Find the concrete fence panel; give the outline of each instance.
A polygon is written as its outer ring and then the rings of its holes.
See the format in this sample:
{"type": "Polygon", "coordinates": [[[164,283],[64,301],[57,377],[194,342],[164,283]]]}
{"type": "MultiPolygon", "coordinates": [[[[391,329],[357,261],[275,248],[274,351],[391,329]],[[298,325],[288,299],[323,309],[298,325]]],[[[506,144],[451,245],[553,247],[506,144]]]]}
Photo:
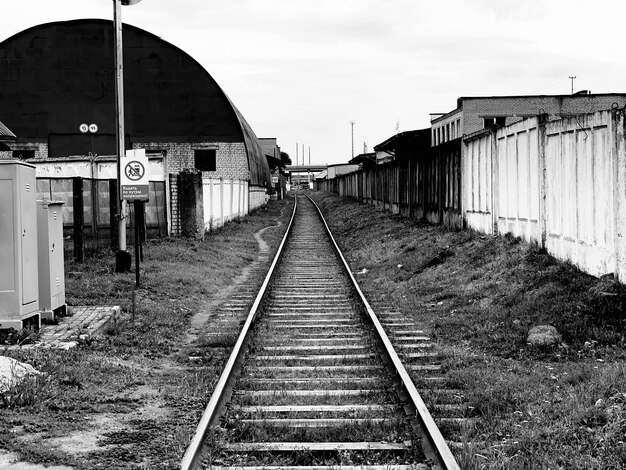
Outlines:
{"type": "Polygon", "coordinates": [[[464,141],[463,182],[463,209],[467,226],[485,233],[512,234],[530,242],[536,242],[557,258],[571,262],[586,272],[596,276],[615,274],[623,283],[626,278],[626,148],[624,136],[624,109],[617,109],[542,123],[541,118],[530,118],[506,127],[468,137],[464,141]]]}
{"type": "Polygon", "coordinates": [[[466,142],[466,150],[463,156],[462,168],[464,188],[463,203],[467,227],[491,235],[494,231],[493,196],[492,189],[492,150],[494,139],[491,132],[466,142]]]}
{"type": "Polygon", "coordinates": [[[202,184],[203,188],[204,212],[204,221],[206,230],[210,230],[221,227],[227,222],[238,218],[248,214],[247,191],[248,185],[247,181],[233,179],[211,178],[203,178],[202,184]]]}
{"type": "Polygon", "coordinates": [[[539,159],[538,122],[536,118],[531,118],[498,130],[495,135],[496,143],[496,169],[497,202],[495,206],[495,215],[498,233],[510,233],[529,242],[541,243],[541,232],[539,216],[539,159]]]}
{"type": "Polygon", "coordinates": [[[578,116],[547,124],[546,129],[545,161],[546,221],[546,249],[559,258],[570,261],[595,276],[614,272],[616,263],[615,236],[615,170],[613,161],[618,156],[610,150],[611,114],[607,112],[578,116]]]}

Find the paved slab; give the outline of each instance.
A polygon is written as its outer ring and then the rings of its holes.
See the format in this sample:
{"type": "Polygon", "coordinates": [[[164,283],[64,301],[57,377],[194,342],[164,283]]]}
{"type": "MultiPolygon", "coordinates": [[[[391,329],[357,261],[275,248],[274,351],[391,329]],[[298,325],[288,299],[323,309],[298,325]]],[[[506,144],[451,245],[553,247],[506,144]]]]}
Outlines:
{"type": "Polygon", "coordinates": [[[58,324],[50,324],[42,325],[40,332],[40,338],[38,344],[46,347],[63,348],[67,348],[71,347],[77,343],[79,339],[84,339],[101,333],[109,325],[115,324],[120,314],[120,306],[73,306],[68,308],[72,315],[57,318],[58,324]]]}

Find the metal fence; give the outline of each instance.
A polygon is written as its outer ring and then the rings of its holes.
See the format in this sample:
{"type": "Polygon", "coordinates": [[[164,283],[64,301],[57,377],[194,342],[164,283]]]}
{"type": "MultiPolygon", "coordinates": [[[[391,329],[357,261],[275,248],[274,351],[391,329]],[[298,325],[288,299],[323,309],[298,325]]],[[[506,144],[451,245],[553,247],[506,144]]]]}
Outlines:
{"type": "MultiPolygon", "coordinates": [[[[117,183],[115,179],[95,179],[78,177],[72,178],[47,178],[37,178],[37,199],[42,200],[64,201],[62,210],[64,238],[74,241],[66,244],[66,250],[71,250],[76,258],[79,250],[95,250],[117,246],[117,226],[116,213],[117,183]],[[77,248],[76,243],[83,245],[77,248]]],[[[149,239],[167,236],[166,186],[164,181],[149,181],[149,200],[145,205],[145,225],[142,230],[149,239]]],[[[129,204],[128,232],[127,237],[132,240],[135,220],[133,204],[129,204]]]]}
{"type": "Polygon", "coordinates": [[[440,223],[453,228],[461,228],[463,224],[461,209],[461,140],[457,139],[441,145],[435,149],[424,149],[415,159],[398,160],[338,176],[332,179],[323,181],[319,185],[320,189],[336,193],[341,196],[353,197],[361,201],[404,215],[427,220],[432,223],[440,223]]]}

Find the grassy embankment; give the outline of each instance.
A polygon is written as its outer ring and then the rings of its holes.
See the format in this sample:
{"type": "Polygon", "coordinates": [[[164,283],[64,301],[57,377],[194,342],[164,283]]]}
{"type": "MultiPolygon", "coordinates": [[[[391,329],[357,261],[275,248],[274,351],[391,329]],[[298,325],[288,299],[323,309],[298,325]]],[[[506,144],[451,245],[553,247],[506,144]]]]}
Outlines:
{"type": "Polygon", "coordinates": [[[445,356],[444,365],[450,378],[462,388],[472,415],[479,418],[469,433],[476,446],[461,453],[459,460],[464,469],[626,469],[626,289],[609,278],[597,279],[582,273],[571,264],[560,262],[538,249],[510,237],[489,237],[469,231],[452,231],[426,225],[325,193],[315,193],[314,197],[320,204],[339,243],[354,272],[368,270],[357,279],[368,292],[377,292],[376,300],[413,318],[430,331],[445,356]],[[534,325],[551,324],[563,335],[562,345],[549,348],[533,348],[526,344],[527,331],[534,325]]]}
{"type": "MultiPolygon", "coordinates": [[[[121,305],[123,314],[121,321],[104,336],[84,341],[75,349],[68,351],[41,349],[9,349],[1,353],[33,365],[46,374],[25,382],[0,398],[0,448],[16,453],[26,462],[70,465],[77,469],[111,468],[120,469],[148,468],[153,469],[174,469],[179,467],[179,462],[210,395],[231,345],[223,336],[214,344],[201,334],[186,344],[186,333],[193,315],[207,308],[214,308],[240,273],[258,258],[258,245],[253,235],[262,228],[275,225],[282,219],[283,226],[266,231],[263,236],[273,250],[277,247],[291,212],[291,203],[271,202],[268,208],[210,234],[204,241],[173,239],[150,241],[145,248],[145,261],[142,266],[142,288],[138,290],[133,322],[131,299],[135,279],[134,274],[115,274],[113,255],[105,251],[87,259],[83,265],[66,261],[66,297],[69,305],[121,305]],[[202,360],[189,362],[190,352],[202,360]]],[[[245,284],[259,286],[265,273],[260,269],[251,273],[245,284]]]]}

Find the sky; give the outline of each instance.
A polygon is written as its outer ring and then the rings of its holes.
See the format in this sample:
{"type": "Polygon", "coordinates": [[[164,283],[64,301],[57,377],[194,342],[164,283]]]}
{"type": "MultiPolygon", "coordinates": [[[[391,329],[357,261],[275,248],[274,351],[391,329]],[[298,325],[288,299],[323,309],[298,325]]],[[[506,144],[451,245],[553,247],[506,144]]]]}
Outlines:
{"type": "MultiPolygon", "coordinates": [[[[624,0],[244,0],[145,0],[122,9],[123,21],[161,37],[191,55],[213,76],[250,124],[258,137],[275,137],[283,151],[302,163],[302,145],[305,163],[316,164],[343,163],[358,154],[403,131],[430,127],[430,114],[452,111],[459,96],[570,94],[573,75],[575,91],[585,89],[595,93],[626,92],[626,37],[623,32],[626,4],[624,0]]],[[[112,0],[13,0],[3,2],[0,41],[37,24],[82,18],[113,18],[112,0]]]]}

